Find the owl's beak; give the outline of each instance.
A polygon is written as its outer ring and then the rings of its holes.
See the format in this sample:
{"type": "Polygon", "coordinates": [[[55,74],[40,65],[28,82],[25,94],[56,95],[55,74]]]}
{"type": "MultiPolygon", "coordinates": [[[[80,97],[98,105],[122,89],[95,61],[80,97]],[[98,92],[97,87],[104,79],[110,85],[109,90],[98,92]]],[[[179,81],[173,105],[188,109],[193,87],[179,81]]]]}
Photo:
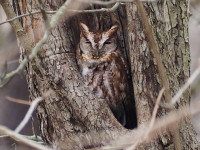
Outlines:
{"type": "Polygon", "coordinates": [[[100,54],[98,50],[96,50],[93,54],[93,58],[96,59],[100,58],[99,57],[99,53],[100,54]]]}
{"type": "Polygon", "coordinates": [[[96,57],[97,56],[99,56],[99,51],[97,49],[95,52],[96,57]]]}

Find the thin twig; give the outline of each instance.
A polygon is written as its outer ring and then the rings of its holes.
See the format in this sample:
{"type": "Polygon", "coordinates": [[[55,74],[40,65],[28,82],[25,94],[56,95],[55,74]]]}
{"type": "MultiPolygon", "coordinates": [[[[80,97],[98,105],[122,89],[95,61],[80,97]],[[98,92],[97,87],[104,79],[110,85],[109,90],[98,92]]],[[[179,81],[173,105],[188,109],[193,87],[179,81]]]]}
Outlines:
{"type": "Polygon", "coordinates": [[[156,115],[158,110],[161,99],[164,91],[164,88],[162,88],[161,91],[160,91],[158,96],[156,102],[153,112],[149,127],[146,131],[146,135],[145,133],[144,135],[141,139],[140,137],[136,142],[135,140],[135,143],[128,148],[126,149],[129,150],[134,150],[137,146],[138,145],[142,142],[140,141],[144,141],[142,140],[148,138],[150,132],[153,127],[154,124],[156,119],[156,115]]]}
{"type": "Polygon", "coordinates": [[[136,140],[137,139],[141,139],[140,143],[143,143],[151,141],[153,139],[158,138],[159,134],[157,133],[161,133],[167,129],[171,128],[172,131],[173,129],[173,125],[181,122],[183,119],[194,116],[200,113],[200,108],[199,110],[200,105],[200,101],[196,101],[191,103],[191,106],[188,105],[180,107],[178,110],[176,110],[169,112],[170,113],[166,115],[161,118],[157,119],[152,127],[149,131],[148,137],[144,138],[146,134],[146,132],[149,127],[150,122],[147,122],[140,126],[136,129],[132,131],[130,131],[126,134],[120,136],[117,140],[111,141],[112,145],[106,146],[99,148],[101,150],[108,150],[123,149],[132,145],[135,144],[136,140]]]}
{"type": "Polygon", "coordinates": [[[83,3],[93,4],[102,5],[106,5],[104,6],[108,5],[113,4],[117,2],[132,2],[132,0],[115,0],[105,1],[91,0],[75,0],[83,3]]]}
{"type": "MultiPolygon", "coordinates": [[[[16,20],[15,20],[11,22],[10,23],[10,24],[15,32],[17,36],[18,40],[19,38],[20,43],[27,53],[32,51],[33,44],[29,38],[27,34],[23,28],[21,24],[17,18],[16,20]]],[[[14,12],[9,0],[0,0],[0,3],[6,14],[8,18],[12,18],[16,17],[16,16],[15,12],[14,12]]],[[[0,87],[4,86],[8,81],[9,79],[7,78],[12,78],[14,75],[18,73],[19,72],[12,71],[14,72],[9,73],[5,76],[5,77],[1,78],[0,87]],[[7,76],[6,80],[5,78],[6,76],[7,76]]],[[[21,71],[23,68],[24,64],[20,65],[17,69],[17,71],[21,71]]],[[[25,59],[26,63],[28,62],[27,59],[25,59]]]]}
{"type": "Polygon", "coordinates": [[[99,9],[87,10],[79,10],[81,11],[77,10],[75,11],[74,9],[75,12],[78,11],[81,13],[89,13],[102,12],[115,12],[113,11],[117,10],[118,6],[119,8],[120,3],[118,2],[116,2],[115,5],[114,5],[110,8],[103,8],[99,9]]]}
{"type": "MultiPolygon", "coordinates": [[[[19,63],[19,60],[10,60],[12,61],[8,61],[7,64],[7,65],[11,65],[14,64],[19,63]]],[[[0,63],[0,65],[1,65],[1,64],[0,63]]]]}
{"type": "MultiPolygon", "coordinates": [[[[112,8],[103,8],[99,9],[87,10],[72,10],[68,9],[67,11],[79,13],[89,13],[104,12],[111,12],[115,11],[118,7],[118,5],[116,8],[115,4],[112,8]]],[[[17,19],[24,17],[33,15],[41,13],[41,10],[37,10],[39,11],[36,11],[25,14],[20,15],[15,17],[11,19],[5,20],[7,21],[0,22],[0,25],[11,22],[17,19]]],[[[54,14],[58,11],[46,11],[47,14],[54,14]]]]}
{"type": "Polygon", "coordinates": [[[24,69],[28,62],[29,61],[33,59],[37,54],[40,49],[40,48],[47,40],[49,35],[49,31],[46,31],[43,37],[36,45],[33,49],[32,52],[28,57],[29,58],[24,58],[20,65],[17,68],[17,69],[5,75],[4,79],[3,77],[3,81],[0,85],[0,87],[2,87],[6,84],[7,84],[10,79],[17,74],[18,74],[24,69]]]}
{"type": "Polygon", "coordinates": [[[16,133],[18,133],[23,129],[30,119],[35,109],[39,103],[40,102],[44,99],[47,98],[48,95],[49,97],[51,90],[50,90],[48,91],[44,94],[43,95],[42,97],[39,97],[32,101],[31,105],[24,118],[20,123],[16,129],[15,130],[16,133]]]}
{"type": "Polygon", "coordinates": [[[153,126],[155,122],[156,116],[159,106],[160,102],[164,92],[165,88],[162,88],[161,91],[160,91],[158,96],[156,102],[153,112],[152,117],[150,123],[150,127],[152,127],[153,126]]]}
{"type": "Polygon", "coordinates": [[[1,139],[9,138],[11,136],[5,135],[1,135],[0,138],[1,139]]]}
{"type": "Polygon", "coordinates": [[[7,96],[9,97],[6,97],[7,100],[17,103],[27,105],[31,106],[30,105],[32,104],[28,101],[14,98],[7,96]]]}
{"type": "MultiPolygon", "coordinates": [[[[39,11],[36,11],[25,14],[20,15],[7,20],[0,23],[0,25],[11,22],[17,19],[28,16],[36,14],[41,13],[41,10],[37,10],[39,11]]],[[[57,12],[55,11],[47,11],[48,14],[54,14],[57,12]]]]}
{"type": "Polygon", "coordinates": [[[30,119],[34,111],[39,103],[40,102],[44,99],[41,97],[38,98],[36,98],[31,104],[31,105],[24,118],[20,123],[15,130],[16,133],[18,133],[23,129],[30,119]]]}
{"type": "Polygon", "coordinates": [[[195,80],[200,74],[200,65],[199,65],[194,72],[187,81],[180,89],[172,99],[171,101],[171,105],[173,105],[178,102],[185,91],[185,89],[186,91],[188,87],[189,89],[189,87],[195,80]]]}
{"type": "MultiPolygon", "coordinates": [[[[26,32],[22,26],[20,21],[17,19],[16,19],[11,22],[10,23],[10,24],[12,27],[17,36],[18,40],[19,38],[20,43],[25,50],[26,52],[30,52],[33,46],[33,44],[29,38],[26,32]]],[[[0,3],[8,19],[15,18],[16,16],[16,15],[11,4],[9,0],[0,0],[0,3]]]]}
{"type": "Polygon", "coordinates": [[[36,142],[32,140],[30,140],[19,134],[11,130],[4,126],[0,125],[0,132],[4,134],[8,135],[13,138],[19,141],[24,144],[39,150],[54,150],[46,146],[44,146],[40,144],[39,144],[36,142]]]}
{"type": "MultiPolygon", "coordinates": [[[[25,138],[36,142],[40,144],[45,144],[41,137],[39,136],[36,137],[35,135],[24,135],[20,134],[21,136],[25,138]]],[[[9,135],[2,135],[1,134],[0,139],[4,139],[11,138],[17,142],[21,142],[17,139],[16,139],[13,137],[9,135]]]]}
{"type": "Polygon", "coordinates": [[[40,9],[43,19],[45,23],[45,26],[47,30],[50,28],[49,18],[45,9],[44,2],[43,4],[42,0],[38,0],[38,1],[40,4],[40,9]]]}
{"type": "MultiPolygon", "coordinates": [[[[113,0],[107,1],[93,0],[75,0],[77,1],[85,3],[93,4],[102,5],[108,5],[118,2],[126,3],[127,2],[132,2],[132,0],[113,0]]],[[[141,0],[139,1],[146,2],[153,2],[157,0],[141,0]]]]}
{"type": "MultiPolygon", "coordinates": [[[[89,13],[104,12],[114,12],[119,6],[121,1],[122,2],[132,2],[132,0],[120,1],[115,1],[117,0],[107,3],[109,2],[106,2],[106,3],[99,1],[94,2],[92,1],[93,4],[106,5],[115,3],[115,5],[114,5],[110,8],[92,9],[94,10],[76,10],[68,9],[67,11],[79,13],[89,13]]],[[[42,12],[40,11],[42,10],[37,10],[39,11],[36,11],[25,14],[20,15],[15,17],[11,19],[9,19],[0,23],[0,25],[11,22],[17,19],[28,16],[34,15],[42,12]]],[[[47,14],[54,14],[58,11],[46,11],[47,14]]],[[[152,2],[157,0],[142,0],[140,1],[152,2]]],[[[87,3],[91,3],[89,2],[88,2],[80,0],[82,2],[87,3]]]]}
{"type": "MultiPolygon", "coordinates": [[[[31,51],[31,54],[27,57],[29,58],[24,58],[24,59],[18,67],[17,69],[5,75],[5,77],[3,79],[2,84],[1,82],[0,87],[2,87],[6,84],[7,84],[10,79],[17,74],[18,74],[24,69],[28,62],[34,58],[35,58],[35,57],[39,51],[41,47],[44,43],[46,43],[47,40],[51,30],[57,25],[59,21],[63,16],[63,15],[65,12],[65,10],[67,10],[72,2],[72,0],[69,0],[67,1],[63,4],[52,18],[50,21],[50,26],[48,30],[46,30],[43,37],[36,45],[31,51]]],[[[68,13],[67,17],[71,16],[68,13]]],[[[21,39],[20,42],[22,42],[21,39]]],[[[5,6],[6,8],[6,5],[5,6]]]]}

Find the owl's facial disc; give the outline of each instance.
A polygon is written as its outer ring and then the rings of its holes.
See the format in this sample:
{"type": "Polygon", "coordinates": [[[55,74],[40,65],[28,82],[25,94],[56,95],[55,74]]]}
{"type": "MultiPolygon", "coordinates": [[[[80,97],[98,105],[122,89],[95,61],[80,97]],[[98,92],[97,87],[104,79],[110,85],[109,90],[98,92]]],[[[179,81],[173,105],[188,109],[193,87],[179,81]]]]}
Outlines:
{"type": "Polygon", "coordinates": [[[116,49],[117,47],[117,42],[116,35],[115,37],[118,28],[119,27],[115,25],[111,27],[108,31],[95,31],[93,32],[89,31],[89,29],[85,24],[81,23],[80,26],[81,33],[80,37],[81,37],[80,41],[80,45],[81,55],[87,60],[93,61],[95,62],[99,61],[98,62],[103,60],[110,56],[116,49]]]}

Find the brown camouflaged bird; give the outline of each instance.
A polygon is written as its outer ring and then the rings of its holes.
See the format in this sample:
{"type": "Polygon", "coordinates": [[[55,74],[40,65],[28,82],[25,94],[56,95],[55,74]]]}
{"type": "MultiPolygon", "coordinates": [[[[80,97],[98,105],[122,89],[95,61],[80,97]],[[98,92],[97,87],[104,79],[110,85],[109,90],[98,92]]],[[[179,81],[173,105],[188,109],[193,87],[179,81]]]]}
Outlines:
{"type": "Polygon", "coordinates": [[[86,85],[98,98],[102,98],[106,100],[111,110],[114,114],[117,119],[122,125],[126,125],[126,115],[125,111],[124,104],[127,98],[128,89],[127,76],[127,68],[126,63],[122,54],[119,45],[118,47],[117,34],[118,26],[116,25],[112,26],[108,31],[100,31],[90,32],[88,27],[84,24],[80,22],[80,42],[77,48],[76,54],[77,56],[77,61],[83,78],[86,85]]]}

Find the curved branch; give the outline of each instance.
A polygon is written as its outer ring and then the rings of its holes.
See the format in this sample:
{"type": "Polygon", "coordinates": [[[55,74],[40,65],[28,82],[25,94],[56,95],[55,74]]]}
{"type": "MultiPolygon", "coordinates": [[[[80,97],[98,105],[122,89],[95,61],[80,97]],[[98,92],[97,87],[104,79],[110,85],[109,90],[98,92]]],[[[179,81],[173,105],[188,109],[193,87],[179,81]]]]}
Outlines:
{"type": "Polygon", "coordinates": [[[39,144],[36,142],[32,140],[30,140],[19,134],[11,130],[4,126],[0,125],[0,133],[2,133],[8,135],[13,138],[21,142],[21,143],[25,143],[24,144],[36,149],[41,150],[54,150],[46,146],[44,146],[40,144],[39,144]]]}
{"type": "MultiPolygon", "coordinates": [[[[0,87],[2,87],[6,84],[7,84],[9,80],[17,74],[19,74],[25,67],[30,60],[34,59],[43,44],[45,44],[48,38],[50,31],[56,26],[59,21],[63,16],[65,13],[65,19],[70,17],[72,15],[68,13],[66,16],[65,11],[66,10],[69,8],[70,8],[71,2],[73,0],[69,0],[64,3],[52,18],[50,21],[50,25],[46,31],[43,37],[36,45],[32,50],[32,45],[27,35],[18,19],[15,19],[11,24],[13,28],[16,32],[20,41],[20,42],[27,52],[31,52],[31,54],[21,62],[21,63],[17,68],[17,69],[5,75],[5,77],[1,80],[0,87]],[[19,32],[20,30],[20,34],[19,32]]],[[[0,2],[8,18],[14,18],[15,16],[15,14],[8,0],[3,0],[0,2]]]]}
{"type": "MultiPolygon", "coordinates": [[[[99,9],[87,10],[76,10],[68,9],[67,11],[71,12],[82,13],[88,13],[103,12],[113,12],[119,7],[120,3],[118,2],[116,2],[115,5],[112,6],[112,8],[103,8],[99,9]]],[[[0,23],[0,25],[11,22],[17,19],[28,16],[36,14],[41,13],[41,10],[37,10],[39,11],[36,11],[25,14],[20,15],[7,20],[0,23]]],[[[54,14],[58,11],[46,11],[47,14],[54,14]]]]}

